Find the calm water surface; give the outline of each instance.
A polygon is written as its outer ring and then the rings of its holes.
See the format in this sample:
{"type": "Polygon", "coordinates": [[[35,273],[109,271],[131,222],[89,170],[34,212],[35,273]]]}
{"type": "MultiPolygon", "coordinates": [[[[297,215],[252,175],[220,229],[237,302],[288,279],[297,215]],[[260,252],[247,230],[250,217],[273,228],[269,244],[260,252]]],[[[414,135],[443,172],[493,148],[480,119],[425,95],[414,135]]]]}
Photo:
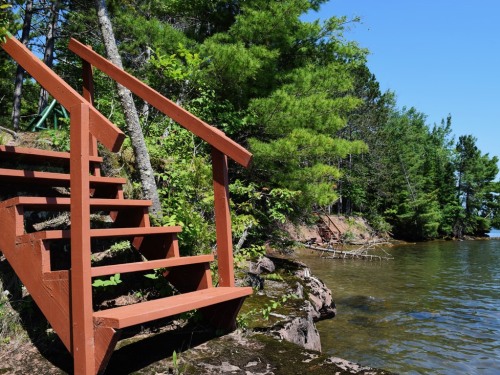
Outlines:
{"type": "Polygon", "coordinates": [[[500,374],[500,240],[487,241],[435,242],[395,247],[388,250],[396,259],[388,261],[335,260],[319,259],[317,253],[307,252],[301,257],[332,291],[337,305],[337,316],[333,319],[318,323],[324,352],[364,364],[406,374],[500,374]]]}

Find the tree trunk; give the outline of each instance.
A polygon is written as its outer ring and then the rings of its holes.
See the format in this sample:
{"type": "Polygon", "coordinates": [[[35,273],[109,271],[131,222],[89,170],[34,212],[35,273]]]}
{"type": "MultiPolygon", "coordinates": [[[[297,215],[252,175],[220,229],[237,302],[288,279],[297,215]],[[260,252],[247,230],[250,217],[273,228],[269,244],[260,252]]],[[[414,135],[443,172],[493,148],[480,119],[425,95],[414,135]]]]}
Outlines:
{"type": "MultiPolygon", "coordinates": [[[[22,88],[23,84],[24,72],[25,72],[22,66],[18,64],[16,72],[14,94],[13,102],[12,119],[13,126],[14,130],[19,131],[19,126],[21,110],[22,88]]],[[[33,11],[33,0],[28,0],[26,3],[21,40],[24,45],[28,44],[31,27],[33,11]]]]}
{"type": "MultiPolygon", "coordinates": [[[[161,217],[161,206],[150,160],[139,120],[139,118],[131,92],[126,88],[119,84],[117,84],[118,93],[125,115],[127,126],[133,149],[135,154],[136,166],[139,172],[142,185],[143,194],[145,198],[152,200],[153,204],[149,212],[154,216],[161,217]]],[[[119,68],[123,68],[122,62],[117,47],[111,21],[109,17],[106,5],[105,0],[96,0],[95,2],[98,16],[98,20],[106,50],[109,59],[119,68]]]]}
{"type": "MultiPolygon", "coordinates": [[[[56,30],[59,12],[60,0],[52,0],[50,7],[50,16],[47,28],[46,42],[43,61],[48,67],[52,68],[53,63],[54,47],[56,34],[56,30]]],[[[48,94],[46,90],[42,88],[40,92],[38,107],[38,112],[39,114],[44,110],[47,105],[48,99],[48,94]]]]}

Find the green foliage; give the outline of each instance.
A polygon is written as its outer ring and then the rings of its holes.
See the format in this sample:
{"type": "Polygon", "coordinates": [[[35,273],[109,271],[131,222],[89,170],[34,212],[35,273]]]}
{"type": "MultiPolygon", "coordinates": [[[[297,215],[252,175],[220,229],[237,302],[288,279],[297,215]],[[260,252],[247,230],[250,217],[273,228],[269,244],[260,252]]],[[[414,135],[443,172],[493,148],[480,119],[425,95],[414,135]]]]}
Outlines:
{"type": "Polygon", "coordinates": [[[349,230],[346,230],[342,235],[342,239],[341,237],[342,242],[349,242],[353,240],[354,240],[355,236],[353,232],[349,230]]]}
{"type": "Polygon", "coordinates": [[[255,308],[245,313],[238,315],[237,319],[237,323],[238,327],[245,329],[248,325],[249,321],[253,317],[259,316],[265,320],[269,320],[271,313],[276,310],[282,307],[291,299],[298,299],[297,295],[290,293],[285,295],[278,299],[270,301],[260,308],[255,308]]]}
{"type": "Polygon", "coordinates": [[[109,251],[112,253],[117,253],[129,250],[131,249],[131,245],[129,240],[124,240],[114,243],[109,249],[109,251]]]}
{"type": "Polygon", "coordinates": [[[7,141],[8,138],[7,133],[1,132],[0,133],[0,145],[5,145],[7,141]]]}
{"type": "Polygon", "coordinates": [[[69,128],[62,128],[58,129],[52,129],[45,132],[49,138],[51,142],[52,148],[57,151],[61,151],[68,152],[70,151],[70,139],[69,128]]]}
{"type": "Polygon", "coordinates": [[[258,138],[249,139],[249,144],[255,156],[255,162],[261,169],[256,171],[263,180],[270,181],[274,186],[302,192],[296,203],[305,214],[314,206],[323,206],[331,204],[338,198],[335,188],[335,183],[342,175],[335,162],[338,157],[344,157],[348,154],[366,151],[364,143],[360,141],[347,141],[334,136],[346,123],[346,115],[357,107],[360,101],[346,93],[352,86],[352,79],[349,74],[347,67],[340,64],[332,63],[326,66],[315,66],[309,65],[295,70],[285,76],[285,83],[268,97],[253,100],[249,107],[255,115],[256,126],[263,132],[258,138]]]}
{"type": "Polygon", "coordinates": [[[6,41],[6,37],[9,31],[10,25],[9,19],[7,16],[7,11],[13,6],[9,4],[1,4],[0,7],[0,43],[2,43],[6,41]]]}
{"type": "Polygon", "coordinates": [[[181,363],[181,359],[180,354],[179,354],[174,350],[172,354],[172,367],[171,372],[169,370],[169,373],[176,375],[181,375],[185,373],[187,366],[188,365],[182,365],[181,363]]]}
{"type": "MultiPolygon", "coordinates": [[[[252,151],[255,159],[248,173],[230,163],[231,214],[235,241],[248,234],[248,243],[261,244],[274,236],[282,223],[289,219],[306,219],[311,212],[318,210],[351,215],[358,212],[368,218],[377,231],[390,232],[399,238],[416,240],[481,234],[500,222],[499,184],[495,182],[497,158],[481,154],[471,136],[460,137],[457,144],[451,134],[451,117],[430,128],[424,115],[413,108],[397,109],[393,92],[382,93],[375,77],[366,65],[367,50],[344,38],[344,29],[360,20],[335,16],[323,22],[303,22],[300,15],[319,8],[323,0],[246,1],[200,0],[187,2],[178,0],[107,1],[125,69],[252,151]]],[[[209,253],[215,245],[212,178],[209,148],[204,143],[147,104],[135,98],[161,198],[164,217],[160,225],[181,225],[180,243],[182,254],[209,253]]],[[[85,2],[64,3],[64,22],[58,23],[55,70],[75,88],[81,88],[81,60],[67,51],[68,35],[75,35],[103,55],[105,51],[99,35],[96,15],[85,2]]],[[[97,108],[119,127],[125,128],[125,116],[120,108],[114,81],[96,70],[94,77],[97,108]]],[[[10,123],[15,64],[0,51],[0,122],[10,123]]],[[[141,197],[138,174],[133,167],[134,152],[128,139],[121,150],[121,172],[132,180],[126,191],[128,197],[141,197]]],[[[37,113],[39,86],[26,76],[23,89],[22,127],[37,113]]],[[[0,9],[0,39],[8,28],[16,28],[21,8],[3,4],[0,9]]],[[[70,148],[67,130],[46,132],[55,149],[65,151],[70,148]]],[[[40,46],[43,30],[33,30],[29,45],[40,46]]],[[[259,253],[248,246],[234,256],[239,259],[259,253]]],[[[38,12],[37,25],[46,23],[38,12]]]]}
{"type": "Polygon", "coordinates": [[[120,279],[120,274],[117,274],[110,276],[110,278],[106,280],[100,279],[96,279],[92,284],[93,287],[102,288],[107,288],[112,286],[116,286],[122,282],[121,277],[120,279]]]}
{"type": "Polygon", "coordinates": [[[261,277],[266,280],[278,281],[282,281],[284,280],[282,276],[280,274],[276,273],[269,273],[271,274],[266,274],[261,277]]]}
{"type": "Polygon", "coordinates": [[[150,62],[156,69],[159,69],[166,78],[171,80],[178,81],[189,79],[198,71],[203,61],[198,53],[192,53],[179,42],[177,54],[166,55],[162,55],[159,50],[151,57],[150,62]]]}
{"type": "Polygon", "coordinates": [[[229,187],[231,195],[231,203],[233,227],[233,233],[235,238],[239,238],[245,230],[249,232],[251,239],[261,241],[267,239],[271,239],[276,235],[277,225],[285,222],[286,218],[294,214],[294,201],[300,192],[291,191],[287,189],[278,188],[270,189],[266,187],[260,188],[254,183],[245,183],[238,179],[233,183],[229,187]],[[269,228],[268,232],[263,234],[261,228],[269,228]]]}
{"type": "Polygon", "coordinates": [[[144,277],[150,280],[153,286],[158,293],[159,297],[163,297],[170,296],[174,294],[174,290],[171,284],[167,280],[164,275],[166,270],[164,269],[155,269],[153,273],[145,274],[144,277]]]}
{"type": "Polygon", "coordinates": [[[369,222],[371,227],[378,233],[385,235],[389,234],[392,230],[392,227],[386,220],[382,215],[375,215],[371,217],[369,217],[369,222]]]}
{"type": "Polygon", "coordinates": [[[201,146],[195,139],[192,134],[176,125],[172,124],[158,129],[150,128],[150,132],[154,134],[162,133],[161,138],[148,138],[148,148],[153,166],[156,171],[157,184],[163,209],[163,217],[161,225],[182,225],[182,231],[179,235],[181,252],[185,254],[197,254],[210,252],[215,239],[213,221],[213,197],[211,167],[206,154],[197,149],[201,146]]]}
{"type": "Polygon", "coordinates": [[[234,257],[234,262],[237,267],[244,268],[248,260],[254,260],[259,258],[264,255],[265,255],[266,251],[265,246],[253,244],[246,248],[242,248],[235,252],[234,257]]]}
{"type": "Polygon", "coordinates": [[[267,304],[263,307],[261,311],[262,315],[265,320],[269,320],[270,313],[280,307],[290,299],[297,299],[297,296],[293,294],[282,295],[281,299],[275,300],[271,300],[269,304],[267,304]]]}
{"type": "Polygon", "coordinates": [[[456,218],[456,222],[455,229],[458,235],[465,234],[473,235],[486,233],[489,229],[491,225],[491,219],[496,220],[498,209],[496,195],[500,193],[498,183],[492,183],[499,171],[497,164],[498,160],[497,156],[490,158],[488,154],[483,155],[476,145],[476,139],[470,135],[465,136],[460,136],[456,146],[456,167],[458,175],[458,188],[457,195],[463,210],[463,214],[456,218]]]}
{"type": "Polygon", "coordinates": [[[10,293],[8,290],[4,290],[3,285],[0,285],[0,347],[4,344],[9,344],[13,341],[22,338],[23,332],[23,328],[19,314],[10,306],[10,293]]]}

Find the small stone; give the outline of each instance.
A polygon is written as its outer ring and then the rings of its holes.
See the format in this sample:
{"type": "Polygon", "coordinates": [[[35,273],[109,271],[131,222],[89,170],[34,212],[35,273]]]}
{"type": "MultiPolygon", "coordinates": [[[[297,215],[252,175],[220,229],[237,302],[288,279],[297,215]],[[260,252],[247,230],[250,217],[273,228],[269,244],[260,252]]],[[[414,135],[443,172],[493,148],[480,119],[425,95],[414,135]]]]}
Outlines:
{"type": "Polygon", "coordinates": [[[222,362],[222,364],[220,368],[223,372],[227,372],[238,371],[241,369],[239,367],[232,365],[228,362],[222,362]]]}

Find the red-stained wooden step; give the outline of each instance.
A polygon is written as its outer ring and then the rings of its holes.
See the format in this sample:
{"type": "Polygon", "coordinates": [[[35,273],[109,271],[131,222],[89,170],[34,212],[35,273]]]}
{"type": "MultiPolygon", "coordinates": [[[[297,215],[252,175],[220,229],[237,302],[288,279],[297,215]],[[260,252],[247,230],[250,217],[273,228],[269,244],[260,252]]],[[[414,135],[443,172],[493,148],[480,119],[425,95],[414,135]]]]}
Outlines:
{"type": "MultiPolygon", "coordinates": [[[[151,235],[160,235],[165,234],[180,233],[182,229],[180,226],[169,226],[167,227],[148,227],[126,228],[93,229],[90,229],[89,233],[91,238],[116,237],[141,237],[151,235]]],[[[52,230],[48,231],[42,231],[18,236],[16,241],[18,244],[40,240],[50,240],[67,239],[71,238],[71,230],[52,230]]]]}
{"type": "MultiPolygon", "coordinates": [[[[0,208],[4,207],[21,206],[31,210],[42,210],[46,211],[53,210],[68,210],[72,199],[63,197],[15,197],[4,201],[0,202],[0,208]]],[[[148,200],[110,199],[92,198],[90,201],[90,206],[91,210],[113,210],[123,208],[133,208],[140,207],[145,208],[151,206],[152,202],[148,200]]]]}
{"type": "Polygon", "coordinates": [[[125,273],[143,271],[159,268],[168,268],[187,265],[191,265],[203,263],[208,263],[214,260],[214,256],[211,254],[205,255],[179,257],[175,257],[164,259],[153,260],[141,262],[136,262],[103,266],[93,267],[91,269],[91,276],[96,277],[108,275],[112,275],[118,273],[125,273]]]}
{"type": "Polygon", "coordinates": [[[117,329],[123,328],[175,315],[195,309],[201,308],[232,300],[243,298],[253,293],[251,287],[214,287],[160,299],[96,312],[94,312],[94,324],[97,326],[101,325],[117,329]]]}
{"type": "MultiPolygon", "coordinates": [[[[62,187],[61,186],[66,187],[70,185],[70,174],[47,172],[36,171],[18,170],[14,169],[0,168],[0,180],[11,182],[31,183],[49,185],[62,187]]],[[[102,185],[118,185],[120,186],[126,183],[126,179],[123,178],[111,177],[89,176],[91,187],[102,185]]]]}
{"type": "MultiPolygon", "coordinates": [[[[69,164],[70,156],[70,152],[61,152],[31,148],[4,145],[0,145],[0,160],[10,160],[19,159],[32,162],[40,161],[41,162],[48,162],[52,164],[62,165],[69,164]]],[[[94,156],[89,156],[90,162],[93,163],[100,163],[103,161],[102,157],[94,156]]]]}

